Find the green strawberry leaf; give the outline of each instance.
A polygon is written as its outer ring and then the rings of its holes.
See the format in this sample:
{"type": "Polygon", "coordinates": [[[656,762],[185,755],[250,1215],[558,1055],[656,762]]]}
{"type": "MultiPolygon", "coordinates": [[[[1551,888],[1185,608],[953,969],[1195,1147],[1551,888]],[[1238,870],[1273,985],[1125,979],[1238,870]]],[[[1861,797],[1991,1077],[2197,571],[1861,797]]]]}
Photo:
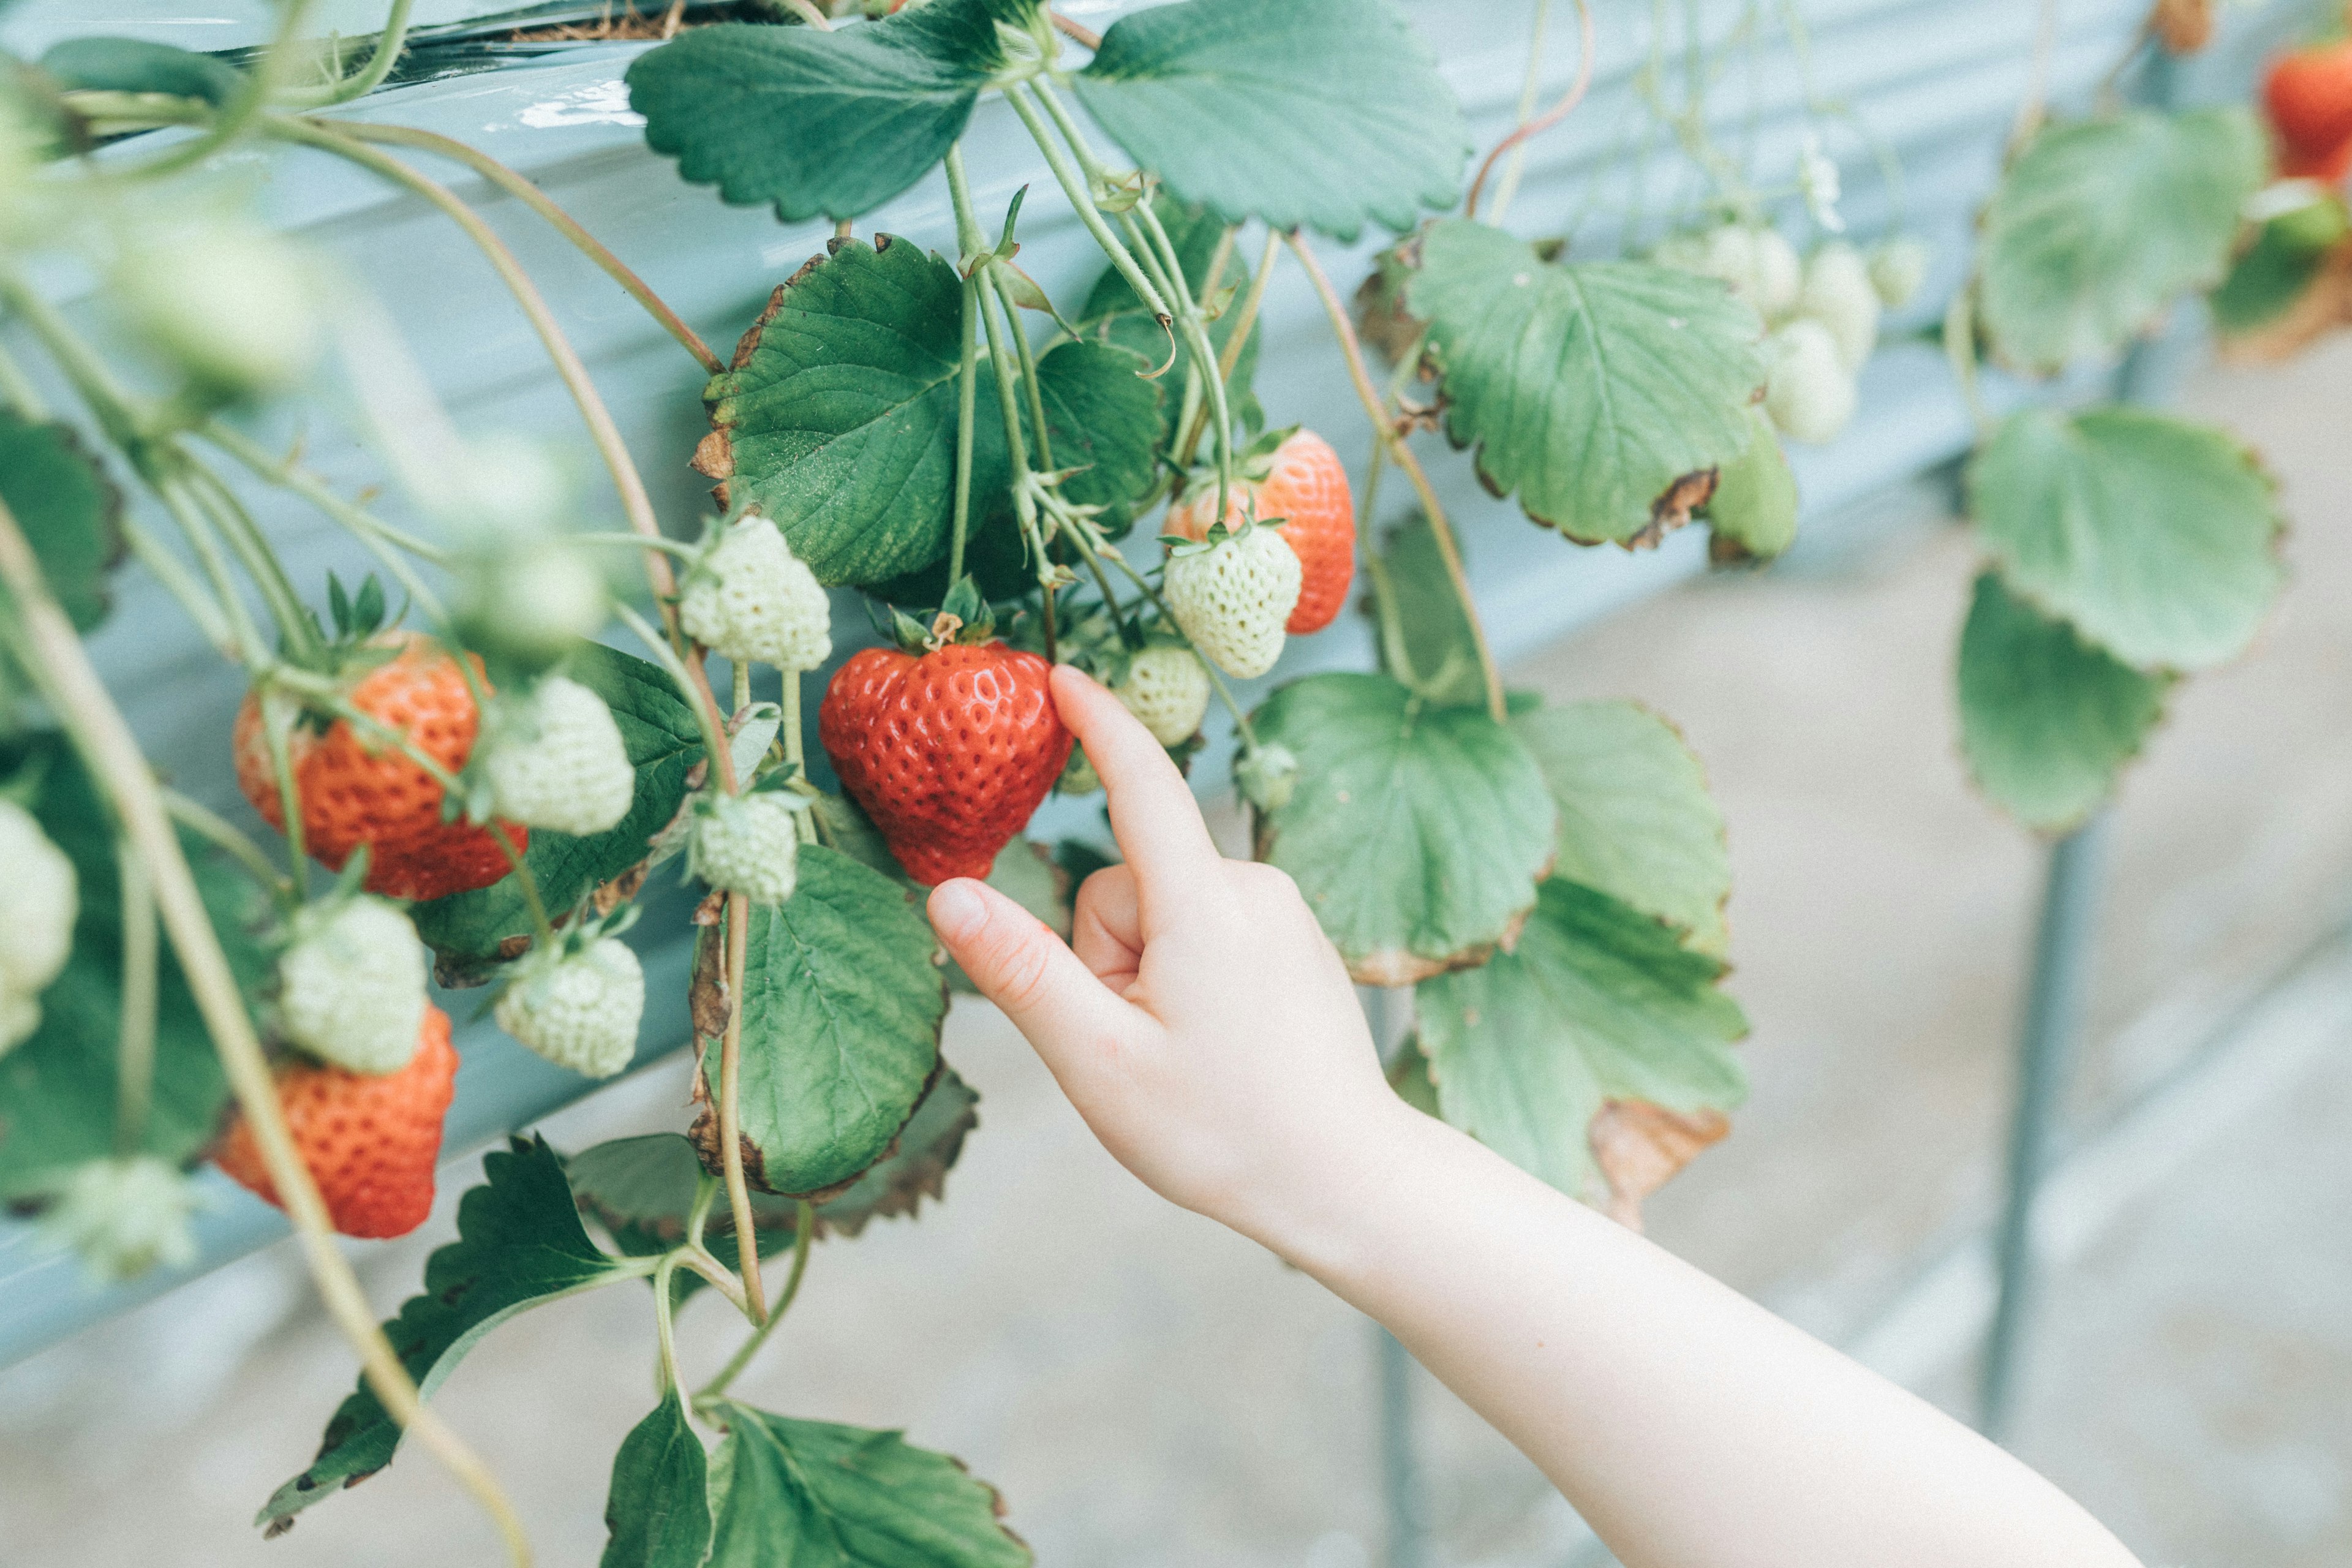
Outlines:
{"type": "Polygon", "coordinates": [[[699,1568],[709,1550],[713,1526],[708,1487],[708,1459],[700,1439],[691,1426],[681,1396],[674,1390],[625,1436],[614,1458],[604,1516],[609,1536],[599,1568],[699,1568]]]}
{"type": "Polygon", "coordinates": [[[245,85],[245,73],[217,58],[158,42],[126,37],[87,37],[61,41],[44,53],[37,65],[62,89],[167,95],[225,104],[245,85]]]}
{"type": "MultiPolygon", "coordinates": [[[[1118,268],[1106,264],[1090,289],[1078,322],[1081,335],[1129,350],[1154,369],[1169,362],[1173,339],[1146,309],[1118,268]]],[[[1162,194],[1155,196],[1154,208],[1180,259],[1187,283],[1197,298],[1207,289],[1210,268],[1227,226],[1203,209],[1181,205],[1162,194]]],[[[1254,322],[1236,361],[1228,386],[1228,405],[1245,429],[1255,431],[1263,426],[1263,414],[1254,392],[1254,377],[1263,336],[1260,322],[1254,322]]],[[[1254,270],[1235,246],[1218,275],[1218,289],[1235,285],[1246,291],[1254,270]]],[[[1222,354],[1240,317],[1237,306],[1222,313],[1207,329],[1213,344],[1222,354]]],[[[1161,401],[1162,447],[1174,443],[1180,398],[1161,401]]]]}
{"type": "Polygon", "coordinates": [[[2146,109],[2050,126],[2040,132],[2009,169],[1985,210],[1982,225],[1979,317],[1997,357],[2021,371],[2053,372],[2079,358],[2111,353],[2148,327],[2180,293],[2221,281],[2240,230],[2242,208],[2267,177],[2264,135],[2248,110],[2233,107],[2168,113],[2146,109]]]}
{"type": "MultiPolygon", "coordinates": [[[[680,1133],[666,1132],[607,1141],[567,1159],[566,1175],[580,1207],[620,1238],[625,1234],[642,1238],[642,1245],[623,1241],[624,1249],[635,1254],[665,1250],[681,1241],[702,1168],[690,1141],[680,1133]]],[[[887,1154],[843,1192],[817,1206],[817,1240],[837,1232],[855,1237],[874,1217],[914,1216],[923,1198],[943,1199],[946,1174],[959,1156],[964,1139],[978,1124],[978,1094],[952,1068],[943,1067],[887,1154]]],[[[791,1238],[798,1200],[753,1192],[751,1200],[756,1228],[791,1238]]],[[[711,1210],[707,1235],[721,1237],[731,1227],[732,1217],[723,1204],[711,1210]]],[[[763,1237],[763,1253],[778,1244],[763,1237]]]]}
{"type": "Polygon", "coordinates": [[[1025,1568],[1033,1553],[1000,1522],[1001,1502],[993,1488],[972,1478],[953,1458],[909,1447],[898,1433],[782,1417],[729,1400],[712,1407],[728,1430],[711,1475],[717,1507],[709,1568],[767,1568],[803,1562],[839,1568],[1025,1568]]]}
{"type": "MultiPolygon", "coordinates": [[[[755,910],[750,929],[740,1090],[747,1174],[763,1191],[790,1194],[820,1193],[852,1181],[883,1158],[905,1127],[939,1067],[938,1042],[946,1007],[946,982],[932,962],[936,945],[930,928],[906,886],[838,852],[817,846],[803,846],[794,895],[779,908],[755,910]]],[[[706,1062],[706,1075],[715,1079],[716,1061],[706,1062]]]]}
{"type": "Polygon", "coordinates": [[[0,497],[27,538],[50,588],[77,630],[87,632],[104,619],[108,610],[107,575],[123,551],[119,525],[121,500],[95,457],[86,451],[75,429],[62,423],[33,423],[0,410],[0,497]]]}
{"type": "Polygon", "coordinates": [[[646,118],[646,139],[654,152],[677,158],[682,179],[718,185],[722,200],[738,205],[771,204],[781,221],[856,217],[908,189],[939,163],[962,132],[981,91],[1010,58],[998,25],[1035,32],[1040,11],[1036,0],[930,0],[871,24],[831,32],[809,27],[728,24],[693,29],[641,56],[625,73],[633,110],[646,118]]]}
{"type": "MultiPolygon", "coordinates": [[[[674,681],[657,666],[601,645],[583,643],[567,658],[562,671],[603,697],[613,713],[637,778],[632,806],[620,823],[604,833],[582,837],[533,828],[524,858],[551,913],[562,914],[597,887],[630,871],[649,858],[651,838],[672,821],[688,795],[687,778],[703,756],[700,730],[674,681]]],[[[490,886],[418,905],[410,911],[419,935],[436,953],[436,977],[446,985],[487,984],[500,964],[528,951],[532,925],[517,878],[509,876],[490,886]]]]}
{"type": "Polygon", "coordinates": [[[1729,1109],[1745,1097],[1745,1072],[1731,1046],[1748,1028],[1738,1006],[1716,988],[1726,968],[1718,960],[1680,945],[1675,933],[1650,916],[1600,891],[1556,877],[1544,884],[1538,907],[1513,950],[1482,966],[1423,982],[1414,994],[1419,1037],[1444,1118],[1527,1170],[1570,1194],[1581,1194],[1594,1169],[1589,1139],[1592,1120],[1612,1100],[1639,1100],[1682,1111],[1729,1109]]]}
{"type": "MultiPolygon", "coordinates": [[[[122,917],[114,819],[68,743],[52,731],[0,744],[0,777],[75,867],[79,899],[70,955],[59,976],[38,996],[41,1020],[34,1034],[0,1057],[0,1202],[36,1201],[77,1165],[113,1154],[122,980],[122,917]]],[[[162,945],[153,1047],[153,1091],[141,1142],[143,1152],[174,1163],[194,1160],[216,1134],[230,1093],[209,1036],[168,942],[162,945]]],[[[183,832],[180,839],[233,972],[248,1000],[274,977],[274,953],[262,939],[270,915],[262,891],[194,836],[183,832]]]]}
{"type": "Polygon", "coordinates": [[[2296,214],[2265,223],[2252,244],[2236,257],[2223,279],[2208,297],[2215,330],[2226,337],[2252,333],[2284,318],[2305,297],[2328,265],[2329,250],[2313,248],[2297,239],[2292,226],[2296,214]]]}
{"type": "Polygon", "coordinates": [[[1989,571],[1979,576],[1959,646],[1957,676],[1963,754],[1976,784],[1998,805],[2027,826],[2053,834],[2076,826],[2111,795],[2122,767],[2136,756],[2160,718],[2172,678],[2141,673],[2087,642],[2066,622],[2048,618],[2006,587],[1998,574],[1989,571]]]}
{"type": "MultiPolygon", "coordinates": [[[[394,1351],[428,1401],[472,1346],[494,1328],[521,1310],[646,1271],[642,1265],[613,1258],[593,1246],[583,1226],[558,1158],[542,1139],[516,1137],[507,1151],[494,1151],[484,1157],[485,1184],[466,1192],[459,1205],[457,1239],[434,1252],[425,1264],[422,1292],[409,1299],[384,1329],[394,1351]]],[[[301,1510],[385,1467],[392,1459],[402,1432],[363,1381],[330,1420],[319,1455],[301,1473],[280,1487],[261,1510],[257,1522],[278,1528],[301,1510]]]]}
{"type": "Polygon", "coordinates": [[[1424,517],[1417,513],[1390,534],[1385,551],[1369,562],[1383,670],[1435,705],[1475,708],[1485,702],[1485,688],[1471,624],[1454,592],[1434,534],[1424,517]]]}
{"type": "Polygon", "coordinates": [[[2140,409],[2107,406],[2072,416],[2032,408],[2010,416],[1970,467],[1969,493],[1979,530],[2009,584],[2129,665],[2189,670],[2210,668],[2241,654],[2257,631],[2285,580],[2277,545],[2284,525],[2272,485],[2251,452],[2222,432],[2140,409]]]}
{"type": "Polygon", "coordinates": [[[1257,818],[1256,858],[1288,871],[1360,984],[1396,985],[1483,960],[1511,939],[1535,902],[1536,885],[1551,858],[1556,812],[1535,761],[1513,733],[1480,710],[1433,707],[1386,676],[1336,672],[1302,679],[1275,692],[1254,717],[1262,742],[1287,747],[1301,762],[1295,794],[1284,805],[1257,818]]]}
{"type": "Polygon", "coordinates": [[[1158,174],[1180,201],[1204,205],[1230,224],[1258,217],[1278,230],[1305,226],[1351,242],[1370,220],[1400,232],[1412,227],[1421,209],[1452,206],[1471,144],[1464,117],[1430,55],[1391,0],[1290,0],[1273,7],[1254,0],[1185,0],[1129,14],[1108,28],[1094,58],[1072,84],[1083,105],[1139,165],[1158,174]]]}
{"type": "Polygon", "coordinates": [[[1632,701],[1588,701],[1516,713],[1510,725],[1542,771],[1560,814],[1554,876],[1584,884],[1684,931],[1691,947],[1719,959],[1728,947],[1723,910],[1732,884],[1724,821],[1710,795],[1698,761],[1669,721],[1632,701]]]}
{"type": "Polygon", "coordinates": [[[1516,492],[1528,515],[1580,542],[1626,542],[1652,526],[1654,507],[1679,478],[1728,462],[1751,444],[1750,399],[1762,379],[1759,319],[1717,282],[1649,263],[1595,262],[1564,265],[1542,260],[1529,245],[1486,224],[1441,219],[1422,236],[1420,267],[1407,286],[1410,307],[1429,323],[1429,343],[1442,369],[1448,435],[1457,447],[1475,446],[1479,477],[1497,496],[1516,492]]]}
{"type": "Polygon", "coordinates": [[[1736,560],[1769,560],[1784,552],[1795,542],[1801,504],[1797,485],[1778,437],[1762,407],[1752,405],[1748,416],[1753,434],[1741,456],[1722,466],[1716,489],[1705,510],[1712,531],[1711,554],[1736,560]]]}

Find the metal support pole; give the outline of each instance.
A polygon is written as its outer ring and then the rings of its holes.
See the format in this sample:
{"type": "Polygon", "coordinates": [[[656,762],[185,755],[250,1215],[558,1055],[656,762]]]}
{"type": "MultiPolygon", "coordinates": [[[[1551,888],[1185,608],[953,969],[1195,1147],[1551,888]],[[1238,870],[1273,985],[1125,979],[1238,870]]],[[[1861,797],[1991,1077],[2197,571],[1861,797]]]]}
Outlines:
{"type": "Polygon", "coordinates": [[[2035,1280],[2032,1229],[2035,1203],[2053,1154],[2053,1136],[2071,1069],[2092,950],[2107,815],[2104,812],[2052,846],[2021,1032],[2015,1105],[2011,1129],[2006,1205],[1996,1240],[2000,1296],[1983,1354],[1979,1409],[1979,1428],[1997,1440],[2005,1435],[2013,1415],[2022,1345],[2035,1280]]]}
{"type": "Polygon", "coordinates": [[[1428,1562],[1428,1544],[1421,1479],[1412,1440],[1411,1373],[1414,1363],[1406,1349],[1385,1330],[1375,1325],[1381,1423],[1381,1461],[1386,1519],[1385,1568],[1424,1568],[1428,1562]]]}

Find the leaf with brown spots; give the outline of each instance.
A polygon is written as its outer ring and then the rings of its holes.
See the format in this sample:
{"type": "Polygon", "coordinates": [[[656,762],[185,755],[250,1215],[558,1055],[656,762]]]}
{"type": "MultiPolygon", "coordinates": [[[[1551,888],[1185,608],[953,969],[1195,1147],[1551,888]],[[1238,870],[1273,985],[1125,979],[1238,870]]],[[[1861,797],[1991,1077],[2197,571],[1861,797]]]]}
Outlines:
{"type": "Polygon", "coordinates": [[[1641,1203],[1685,1168],[1697,1154],[1729,1134],[1729,1118],[1713,1109],[1683,1114],[1646,1101],[1612,1100],[1594,1115],[1588,1132],[1591,1152],[1609,1194],[1604,1211],[1632,1230],[1643,1230],[1641,1203]]]}

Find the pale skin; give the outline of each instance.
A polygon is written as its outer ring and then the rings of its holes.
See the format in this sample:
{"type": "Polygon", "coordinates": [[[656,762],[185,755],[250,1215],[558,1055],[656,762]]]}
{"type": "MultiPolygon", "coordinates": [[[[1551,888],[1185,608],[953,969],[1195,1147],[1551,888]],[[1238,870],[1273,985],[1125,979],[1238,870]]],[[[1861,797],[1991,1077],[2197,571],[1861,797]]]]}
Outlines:
{"type": "Polygon", "coordinates": [[[1069,944],[984,883],[953,879],[933,890],[929,911],[946,949],[1026,1037],[1107,1151],[1158,1194],[1255,1240],[1388,1328],[1430,1370],[1542,1469],[1628,1568],[2132,1568],[2138,1561],[2064,1493],[1997,1447],[1647,1241],[1517,1169],[1468,1137],[1407,1106],[1389,1089],[1343,964],[1286,874],[1219,855],[1185,783],[1165,752],[1111,695],[1076,669],[1054,670],[1054,700],[1103,779],[1124,864],[1094,874],[1081,888],[1069,944]]]}

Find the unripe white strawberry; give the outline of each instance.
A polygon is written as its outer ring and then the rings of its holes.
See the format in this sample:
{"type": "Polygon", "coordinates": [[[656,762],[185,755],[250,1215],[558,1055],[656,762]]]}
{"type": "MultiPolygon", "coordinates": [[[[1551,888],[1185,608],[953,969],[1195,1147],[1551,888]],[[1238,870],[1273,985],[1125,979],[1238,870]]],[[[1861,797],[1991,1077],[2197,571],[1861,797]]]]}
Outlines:
{"type": "Polygon", "coordinates": [[[480,765],[496,816],[532,827],[581,836],[604,832],[617,826],[634,801],[635,776],[616,723],[602,698],[588,688],[562,676],[547,676],[519,701],[502,703],[480,765]]]}
{"type": "Polygon", "coordinates": [[[1931,258],[1927,242],[1912,236],[1898,236],[1881,242],[1873,251],[1867,263],[1871,281],[1884,307],[1897,310],[1911,301],[1923,284],[1931,258]]]}
{"type": "Polygon", "coordinates": [[[599,936],[574,949],[566,943],[538,962],[527,958],[497,1002],[493,1015],[499,1026],[524,1046],[555,1064],[593,1078],[607,1078],[627,1066],[635,1052],[645,998],[644,973],[635,952],[615,938],[599,936]]]}
{"type": "Polygon", "coordinates": [[[1811,318],[1800,317],[1781,327],[1767,340],[1766,408],[1775,426],[1790,439],[1809,443],[1828,443],[1843,430],[1855,411],[1857,394],[1854,378],[1840,360],[1837,346],[1827,327],[1811,318]]]}
{"type": "Polygon", "coordinates": [[[288,1041],[331,1064],[357,1072],[382,1075],[404,1068],[415,1053],[426,1003],[426,960],[408,916],[384,899],[362,895],[303,910],[295,919],[295,939],[278,960],[280,1026],[288,1041]]]}
{"type": "Polygon", "coordinates": [[[73,926],[79,912],[78,879],[73,862],[47,838],[32,815],[11,801],[0,800],[0,868],[5,868],[8,881],[5,918],[0,918],[0,1053],[30,1037],[40,1022],[39,994],[61,972],[71,952],[73,926]]]}
{"type": "Polygon", "coordinates": [[[1719,279],[1729,288],[1734,296],[1756,310],[1769,323],[1793,307],[1801,284],[1801,267],[1793,249],[1776,229],[1728,223],[1701,235],[1678,237],[1659,247],[1654,258],[1661,264],[1719,279]]]}
{"type": "Polygon", "coordinates": [[[1881,304],[1862,254],[1847,242],[1832,241],[1822,245],[1808,261],[1797,308],[1799,315],[1822,322],[1834,341],[1841,363],[1849,371],[1858,371],[1875,347],[1881,304]]]}
{"type": "Polygon", "coordinates": [[[1244,796],[1260,811],[1276,811],[1287,804],[1295,793],[1299,767],[1297,756],[1288,747],[1270,742],[1244,752],[1234,763],[1234,776],[1244,796]]]}
{"type": "Polygon", "coordinates": [[[1199,731],[1212,694],[1209,674],[1194,653],[1180,646],[1163,645],[1148,647],[1132,656],[1125,679],[1112,689],[1115,695],[1165,747],[1178,745],[1199,731]]]}
{"type": "Polygon", "coordinates": [[[822,665],[831,651],[829,598],[807,566],[795,557],[773,521],[749,514],[730,527],[690,572],[680,599],[679,618],[688,635],[729,660],[767,662],[791,673],[812,670],[822,665]]]}
{"type": "Polygon", "coordinates": [[[1172,546],[1165,574],[1165,596],[1175,618],[1200,653],[1236,678],[1249,679],[1266,673],[1279,658],[1286,640],[1285,626],[1302,587],[1302,571],[1297,555],[1268,528],[1251,524],[1229,537],[1202,545],[1172,546]]]}
{"type": "Polygon", "coordinates": [[[179,1267],[193,1262],[197,1253],[190,1219],[200,1205],[199,1194],[178,1169],[159,1159],[143,1155],[122,1159],[98,1159],[77,1166],[40,1220],[40,1237],[54,1247],[79,1253],[93,1283],[110,1284],[132,1279],[157,1267],[179,1267]]]}
{"type": "Polygon", "coordinates": [[[537,670],[559,662],[577,642],[596,634],[610,615],[610,591],[604,577],[593,563],[557,536],[541,536],[506,542],[461,561],[457,621],[468,647],[537,670]]]}
{"type": "Polygon", "coordinates": [[[690,868],[714,889],[742,894],[754,905],[780,905],[790,900],[795,884],[798,836],[793,804],[780,794],[763,791],[739,797],[718,796],[696,818],[690,847],[690,868]]]}
{"type": "Polygon", "coordinates": [[[304,378],[323,343],[323,289],[316,263],[284,237],[243,221],[216,221],[164,231],[127,252],[115,274],[115,295],[144,344],[176,364],[198,385],[225,395],[261,395],[284,389],[304,378]]]}
{"type": "Polygon", "coordinates": [[[1801,287],[1802,265],[1791,244],[1776,229],[1767,226],[1753,230],[1752,302],[1768,322],[1778,321],[1794,308],[1801,287]]]}

